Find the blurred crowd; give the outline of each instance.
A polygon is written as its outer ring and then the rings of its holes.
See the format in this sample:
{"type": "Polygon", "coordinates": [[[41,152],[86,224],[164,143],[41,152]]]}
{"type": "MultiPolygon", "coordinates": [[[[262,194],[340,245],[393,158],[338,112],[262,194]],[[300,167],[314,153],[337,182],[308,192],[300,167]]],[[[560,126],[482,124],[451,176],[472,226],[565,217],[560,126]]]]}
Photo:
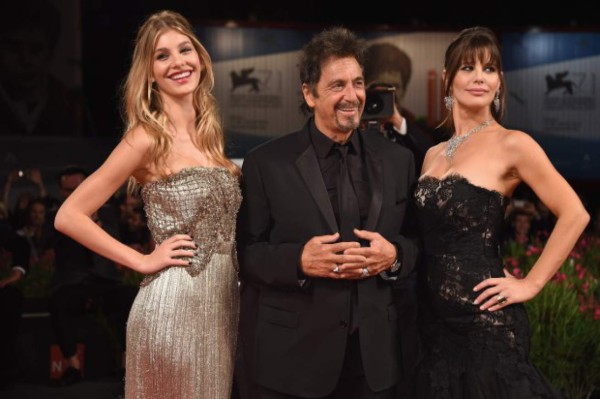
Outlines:
{"type": "MultiPolygon", "coordinates": [[[[511,242],[526,246],[530,244],[535,240],[544,242],[547,238],[552,230],[557,219],[550,210],[540,200],[531,189],[523,185],[517,188],[507,207],[505,217],[504,241],[505,245],[511,242]]],[[[592,198],[588,198],[585,194],[580,193],[581,198],[593,219],[587,228],[586,233],[600,237],[600,204],[592,198]]]]}
{"type": "MultiPolygon", "coordinates": [[[[0,205],[0,223],[7,229],[26,239],[30,248],[30,267],[34,268],[41,262],[51,262],[54,257],[52,245],[49,235],[53,228],[49,223],[63,200],[49,194],[40,170],[35,168],[24,170],[14,170],[8,174],[3,187],[2,201],[0,205]],[[25,180],[25,184],[18,184],[25,180]]],[[[124,186],[121,191],[105,204],[105,212],[109,213],[116,222],[119,237],[122,241],[144,253],[148,252],[152,244],[141,199],[138,195],[129,194],[124,186]]],[[[72,192],[80,182],[71,183],[68,178],[59,178],[57,183],[62,195],[72,192]]],[[[74,171],[80,169],[76,166],[69,166],[61,171],[61,175],[70,169],[74,171]]],[[[85,171],[81,169],[81,175],[87,175],[85,171]]]]}
{"type": "MultiPolygon", "coordinates": [[[[34,311],[49,313],[52,332],[52,341],[58,345],[67,365],[66,371],[53,384],[64,386],[79,382],[82,378],[82,358],[77,352],[77,334],[81,323],[80,316],[86,312],[101,312],[109,323],[120,350],[124,352],[125,328],[128,313],[137,292],[137,284],[142,278],[134,272],[96,254],[54,229],[54,219],[60,204],[86,179],[87,171],[78,166],[71,165],[63,167],[57,177],[58,196],[50,195],[40,169],[14,170],[9,173],[3,187],[2,201],[0,205],[0,317],[7,328],[0,329],[0,358],[5,359],[0,366],[7,370],[0,370],[0,390],[14,383],[19,376],[19,368],[11,366],[18,363],[18,333],[21,316],[25,309],[25,298],[41,299],[42,307],[34,311]]],[[[130,194],[125,186],[93,215],[92,219],[108,233],[143,253],[149,253],[154,246],[150,236],[142,203],[140,197],[130,194]]]]}

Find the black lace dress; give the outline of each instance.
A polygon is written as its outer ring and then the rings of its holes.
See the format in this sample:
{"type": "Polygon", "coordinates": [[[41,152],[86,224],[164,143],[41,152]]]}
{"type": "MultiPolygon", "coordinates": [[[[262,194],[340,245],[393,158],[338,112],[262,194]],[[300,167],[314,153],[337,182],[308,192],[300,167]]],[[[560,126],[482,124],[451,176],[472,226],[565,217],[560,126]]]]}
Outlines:
{"type": "Polygon", "coordinates": [[[420,328],[424,353],[418,372],[416,397],[420,399],[437,398],[467,399],[500,398],[512,399],[555,398],[561,397],[529,360],[529,325],[523,304],[511,305],[497,312],[482,311],[473,302],[478,295],[472,288],[484,279],[504,276],[499,241],[508,198],[497,192],[474,185],[461,176],[452,175],[442,180],[427,176],[420,179],[415,194],[419,224],[424,244],[424,260],[420,276],[420,328]]]}

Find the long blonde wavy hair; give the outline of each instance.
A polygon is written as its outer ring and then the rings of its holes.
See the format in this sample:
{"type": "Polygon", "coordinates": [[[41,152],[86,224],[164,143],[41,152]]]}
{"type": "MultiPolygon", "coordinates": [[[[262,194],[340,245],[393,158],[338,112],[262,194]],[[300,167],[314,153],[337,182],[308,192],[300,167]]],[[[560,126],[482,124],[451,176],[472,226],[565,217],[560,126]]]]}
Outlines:
{"type": "Polygon", "coordinates": [[[238,166],[226,157],[224,151],[224,134],[220,121],[216,101],[212,93],[214,85],[214,76],[210,56],[193,32],[191,25],[183,16],[176,12],[165,10],[151,15],[139,29],[135,43],[131,66],[123,88],[124,94],[123,111],[127,125],[124,137],[136,127],[142,126],[154,141],[149,158],[162,177],[166,175],[166,160],[172,146],[172,137],[168,130],[169,120],[164,108],[158,88],[153,82],[153,67],[155,46],[159,36],[168,30],[175,30],[189,38],[199,56],[203,68],[201,74],[199,83],[193,93],[193,105],[196,112],[195,130],[192,134],[192,141],[197,148],[205,154],[209,161],[226,168],[236,177],[240,174],[238,166]]]}

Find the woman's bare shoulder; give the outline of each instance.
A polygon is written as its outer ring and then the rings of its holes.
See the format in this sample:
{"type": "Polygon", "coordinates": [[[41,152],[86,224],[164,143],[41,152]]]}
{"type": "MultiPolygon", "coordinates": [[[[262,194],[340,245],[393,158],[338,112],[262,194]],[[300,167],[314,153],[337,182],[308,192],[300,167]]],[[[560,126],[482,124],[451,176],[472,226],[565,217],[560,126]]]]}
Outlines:
{"type": "Polygon", "coordinates": [[[534,139],[527,133],[523,131],[518,130],[506,129],[501,130],[500,140],[502,145],[506,146],[509,150],[513,149],[517,150],[521,149],[525,146],[537,145],[534,139]]]}
{"type": "Polygon", "coordinates": [[[122,141],[127,144],[133,149],[142,153],[147,153],[153,146],[153,139],[144,127],[139,125],[127,131],[123,136],[122,141]]]}

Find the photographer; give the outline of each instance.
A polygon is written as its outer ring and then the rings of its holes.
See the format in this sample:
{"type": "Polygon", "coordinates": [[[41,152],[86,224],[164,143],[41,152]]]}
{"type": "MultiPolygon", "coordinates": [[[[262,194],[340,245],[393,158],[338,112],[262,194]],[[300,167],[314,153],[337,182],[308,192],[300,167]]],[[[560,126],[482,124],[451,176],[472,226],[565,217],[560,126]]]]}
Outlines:
{"type": "MultiPolygon", "coordinates": [[[[365,82],[368,88],[364,111],[361,118],[366,129],[379,131],[391,141],[408,148],[414,155],[416,176],[420,175],[421,169],[425,154],[435,143],[423,129],[417,125],[411,113],[401,106],[411,74],[412,67],[410,59],[407,54],[394,45],[387,43],[372,44],[368,49],[364,70],[365,82]]],[[[410,275],[395,282],[393,288],[394,298],[398,312],[401,352],[401,363],[405,371],[396,387],[395,399],[414,398],[414,372],[420,355],[420,348],[417,327],[417,301],[416,288],[417,283],[416,268],[410,275]]],[[[405,221],[406,225],[413,226],[414,220],[410,218],[405,221]]],[[[416,229],[416,225],[407,229],[416,229]]]]}
{"type": "Polygon", "coordinates": [[[362,119],[367,129],[376,129],[380,131],[389,139],[411,150],[415,158],[417,176],[419,175],[426,151],[436,143],[426,131],[415,122],[414,115],[401,106],[412,74],[412,63],[408,55],[396,46],[389,43],[375,43],[368,48],[364,71],[365,82],[368,88],[365,109],[362,119]]]}

